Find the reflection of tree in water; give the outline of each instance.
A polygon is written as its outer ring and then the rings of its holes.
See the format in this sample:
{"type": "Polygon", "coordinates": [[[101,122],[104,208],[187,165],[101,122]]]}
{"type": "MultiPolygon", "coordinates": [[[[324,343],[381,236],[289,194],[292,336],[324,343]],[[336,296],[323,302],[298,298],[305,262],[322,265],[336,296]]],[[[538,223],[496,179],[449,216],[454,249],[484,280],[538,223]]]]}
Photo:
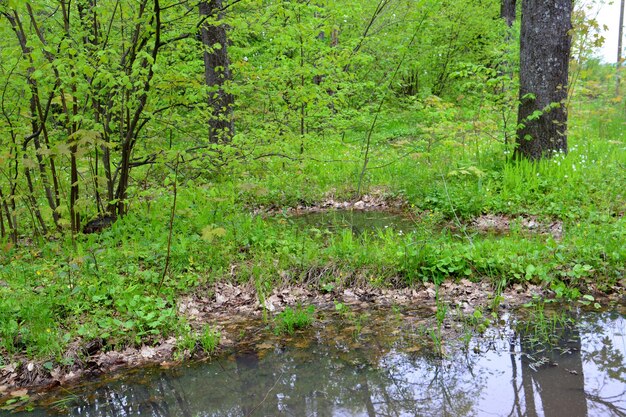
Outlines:
{"type": "Polygon", "coordinates": [[[554,328],[555,333],[558,337],[558,344],[549,347],[530,341],[533,335],[522,332],[520,337],[522,352],[522,383],[526,405],[525,414],[530,417],[540,415],[547,417],[562,416],[565,409],[570,417],[587,417],[587,407],[585,395],[583,366],[580,354],[581,348],[581,342],[579,332],[566,322],[563,327],[554,328]]]}
{"type": "Polygon", "coordinates": [[[374,375],[374,401],[377,406],[377,415],[399,415],[413,410],[416,415],[460,416],[471,415],[473,406],[483,385],[477,376],[473,383],[468,384],[468,368],[461,355],[443,361],[437,358],[413,357],[401,354],[388,356],[382,364],[385,371],[374,375]]]}
{"type": "Polygon", "coordinates": [[[457,416],[470,415],[473,404],[481,385],[476,383],[469,387],[461,380],[466,374],[467,369],[463,366],[455,366],[462,361],[445,361],[401,354],[391,354],[384,357],[380,365],[381,370],[371,366],[356,355],[351,363],[336,360],[331,350],[322,346],[316,349],[315,356],[307,366],[293,359],[277,364],[284,379],[274,388],[274,395],[268,397],[258,410],[260,415],[329,416],[337,414],[377,416],[414,415],[428,415],[457,416]]]}
{"type": "Polygon", "coordinates": [[[617,314],[611,313],[600,315],[589,315],[586,320],[584,340],[587,348],[583,355],[584,363],[595,366],[599,372],[587,376],[593,383],[586,387],[589,406],[600,414],[605,415],[626,416],[626,361],[624,355],[626,351],[624,334],[626,327],[626,320],[617,314]],[[621,389],[614,390],[609,394],[603,393],[606,386],[616,386],[615,381],[621,382],[621,389]],[[619,345],[621,341],[621,351],[619,345]]]}
{"type": "Polygon", "coordinates": [[[142,385],[134,382],[132,377],[130,384],[120,383],[105,385],[95,390],[86,401],[80,400],[78,405],[72,410],[74,415],[89,417],[99,417],[103,416],[120,417],[139,415],[143,416],[164,417],[175,415],[185,417],[192,417],[184,387],[179,384],[177,380],[163,371],[158,378],[151,377],[152,386],[142,385]]]}
{"type": "MultiPolygon", "coordinates": [[[[531,342],[534,338],[532,332],[520,332],[520,344],[523,355],[521,384],[525,407],[520,406],[518,395],[510,415],[538,416],[542,414],[546,417],[567,415],[572,417],[594,415],[603,415],[626,416],[626,411],[623,407],[626,396],[625,376],[626,372],[623,353],[614,346],[615,335],[624,330],[624,320],[618,316],[611,318],[600,315],[585,316],[585,327],[582,335],[575,321],[566,321],[554,329],[554,334],[559,337],[557,344],[547,348],[543,345],[531,342]],[[600,395],[608,386],[615,387],[617,382],[621,382],[621,389],[608,396],[600,395]],[[609,337],[606,333],[613,328],[617,331],[609,337]],[[621,407],[615,402],[622,401],[621,407]],[[591,367],[594,363],[598,370],[591,367]]],[[[517,381],[515,361],[512,357],[513,371],[513,384],[517,381]]],[[[518,393],[520,387],[514,386],[514,393],[518,393]]]]}
{"type": "Polygon", "coordinates": [[[585,328],[586,333],[585,338],[588,345],[592,345],[595,349],[584,352],[583,356],[584,362],[592,362],[602,371],[606,373],[606,377],[626,383],[626,363],[623,352],[619,351],[614,344],[615,335],[623,335],[626,325],[626,321],[617,314],[608,314],[604,316],[597,315],[588,317],[585,328]]]}
{"type": "Polygon", "coordinates": [[[93,417],[106,416],[152,416],[156,417],[177,416],[318,416],[349,415],[383,416],[412,415],[464,416],[472,414],[473,403],[480,391],[480,383],[467,384],[467,366],[460,357],[445,361],[400,353],[389,353],[381,356],[378,364],[370,364],[364,356],[355,351],[339,359],[334,347],[322,344],[308,351],[300,350],[271,354],[261,360],[256,354],[250,353],[224,361],[216,362],[200,367],[187,369],[180,378],[164,371],[148,386],[119,383],[97,389],[89,402],[74,409],[74,415],[93,417]]]}
{"type": "Polygon", "coordinates": [[[480,414],[482,397],[491,398],[485,389],[493,377],[505,384],[511,379],[514,384],[510,399],[496,398],[488,401],[512,401],[510,416],[545,416],[626,415],[621,407],[626,403],[624,349],[615,345],[620,339],[608,333],[613,325],[615,334],[624,331],[624,320],[596,320],[581,332],[572,326],[560,328],[561,342],[558,349],[542,351],[537,345],[529,345],[528,338],[516,339],[510,351],[523,351],[523,360],[517,355],[511,355],[511,369],[492,368],[491,375],[480,361],[480,355],[458,353],[445,360],[427,356],[396,351],[393,343],[364,339],[350,350],[338,339],[319,337],[318,343],[307,349],[276,348],[271,351],[257,352],[253,350],[209,363],[176,370],[161,370],[146,374],[138,373],[122,381],[111,383],[86,394],[84,403],[73,409],[73,414],[90,417],[115,416],[195,416],[209,417],[216,416],[369,416],[467,416],[480,414]],[[530,366],[544,356],[559,366],[537,365],[537,372],[530,366]],[[608,395],[604,387],[618,385],[621,390],[608,395]]]}

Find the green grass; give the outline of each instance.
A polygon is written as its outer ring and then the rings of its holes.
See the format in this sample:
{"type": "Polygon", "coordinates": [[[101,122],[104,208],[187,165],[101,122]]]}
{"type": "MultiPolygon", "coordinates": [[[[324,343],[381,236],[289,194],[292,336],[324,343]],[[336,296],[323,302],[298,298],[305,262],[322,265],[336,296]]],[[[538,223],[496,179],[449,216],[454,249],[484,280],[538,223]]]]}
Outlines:
{"type": "Polygon", "coordinates": [[[216,351],[220,341],[221,337],[221,333],[207,325],[203,329],[199,339],[202,350],[207,354],[212,354],[216,351]]]}
{"type": "Polygon", "coordinates": [[[314,320],[315,307],[311,305],[310,307],[304,308],[299,305],[294,309],[287,307],[274,318],[274,330],[276,334],[293,334],[298,329],[303,329],[310,326],[314,320]]]}

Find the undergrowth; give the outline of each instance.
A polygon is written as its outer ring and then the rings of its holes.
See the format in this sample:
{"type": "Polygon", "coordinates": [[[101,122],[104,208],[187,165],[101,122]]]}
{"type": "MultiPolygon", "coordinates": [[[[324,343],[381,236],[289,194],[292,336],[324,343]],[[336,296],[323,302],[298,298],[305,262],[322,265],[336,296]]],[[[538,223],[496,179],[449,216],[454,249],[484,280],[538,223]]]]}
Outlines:
{"type": "Polygon", "coordinates": [[[277,334],[293,334],[295,330],[307,328],[313,323],[314,319],[315,308],[312,305],[305,308],[299,305],[294,309],[287,307],[273,319],[275,324],[274,331],[277,334]]]}
{"type": "MultiPolygon", "coordinates": [[[[177,300],[183,294],[215,281],[254,282],[261,297],[278,284],[311,284],[322,290],[352,285],[401,286],[463,278],[493,281],[494,285],[522,283],[540,284],[551,289],[556,298],[577,299],[594,289],[609,292],[624,279],[626,260],[626,231],[624,186],[626,179],[626,148],[621,110],[600,111],[593,103],[575,106],[571,114],[570,152],[539,163],[508,161],[507,149],[501,142],[482,137],[464,137],[465,131],[425,134],[411,127],[416,115],[388,112],[384,131],[375,134],[371,162],[364,175],[365,192],[403,200],[416,222],[411,232],[388,229],[357,235],[346,229],[333,233],[313,227],[296,227],[284,217],[252,214],[255,208],[310,205],[328,198],[355,200],[356,181],[362,167],[359,151],[364,131],[350,131],[341,139],[324,138],[324,146],[308,146],[306,155],[297,161],[278,157],[268,157],[234,165],[219,175],[206,178],[180,175],[168,273],[160,287],[166,257],[169,216],[173,196],[170,187],[163,187],[148,195],[138,193],[131,200],[130,213],[100,233],[58,239],[24,238],[19,248],[3,241],[0,252],[0,362],[8,363],[14,356],[61,359],[70,342],[104,338],[107,349],[155,343],[170,335],[182,337],[189,325],[177,312],[177,300]],[[471,219],[486,213],[506,214],[514,226],[504,235],[483,234],[471,228],[471,219]],[[562,224],[562,236],[530,232],[514,225],[527,217],[562,224]]],[[[287,333],[306,323],[311,313],[296,309],[277,322],[277,329],[287,333]]],[[[217,334],[208,331],[187,343],[200,343],[207,352],[213,351],[217,334]]]]}

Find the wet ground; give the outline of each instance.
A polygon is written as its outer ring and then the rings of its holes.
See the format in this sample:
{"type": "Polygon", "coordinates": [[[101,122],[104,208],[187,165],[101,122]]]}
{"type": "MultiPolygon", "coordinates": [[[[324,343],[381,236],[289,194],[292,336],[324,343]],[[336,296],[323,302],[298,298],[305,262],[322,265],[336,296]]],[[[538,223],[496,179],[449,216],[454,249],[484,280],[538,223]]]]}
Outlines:
{"type": "MultiPolygon", "coordinates": [[[[517,217],[511,217],[489,214],[481,215],[463,224],[448,222],[435,225],[419,216],[398,208],[378,207],[356,209],[358,202],[347,208],[315,209],[304,209],[300,212],[292,211],[287,215],[275,216],[281,221],[309,230],[314,229],[323,232],[334,233],[344,230],[351,230],[354,235],[359,236],[366,233],[375,234],[390,228],[397,232],[406,234],[421,228],[449,229],[452,233],[458,233],[461,228],[472,234],[476,233],[492,237],[505,236],[514,229],[523,234],[550,235],[555,239],[560,239],[562,234],[562,222],[554,219],[539,219],[535,216],[517,217]]],[[[427,215],[421,212],[421,216],[427,215]]]]}
{"type": "Polygon", "coordinates": [[[374,232],[391,228],[398,232],[408,233],[416,228],[416,219],[413,219],[406,215],[399,212],[387,211],[377,211],[349,210],[341,209],[339,210],[320,211],[308,212],[303,214],[291,216],[288,218],[290,222],[297,226],[309,229],[314,228],[320,230],[327,230],[330,232],[336,232],[345,229],[350,229],[356,235],[360,235],[367,232],[374,232]]]}
{"type": "Polygon", "coordinates": [[[626,315],[624,309],[615,313],[550,312],[535,308],[502,317],[499,325],[490,327],[483,335],[476,334],[476,321],[460,317],[447,317],[439,323],[430,311],[398,308],[363,311],[341,307],[332,311],[317,312],[314,326],[290,336],[273,334],[270,324],[257,321],[241,324],[239,349],[211,361],[173,368],[161,367],[145,368],[59,390],[36,401],[34,411],[18,415],[37,417],[55,415],[90,416],[460,416],[626,416],[626,315]]]}

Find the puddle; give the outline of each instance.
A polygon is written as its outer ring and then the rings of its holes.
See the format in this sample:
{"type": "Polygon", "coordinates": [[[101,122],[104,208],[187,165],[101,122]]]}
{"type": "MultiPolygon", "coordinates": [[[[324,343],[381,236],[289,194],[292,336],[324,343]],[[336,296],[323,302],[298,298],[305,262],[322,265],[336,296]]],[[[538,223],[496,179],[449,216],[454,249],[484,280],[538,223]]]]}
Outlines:
{"type": "MultiPolygon", "coordinates": [[[[354,235],[361,235],[368,232],[374,232],[390,228],[397,232],[406,234],[424,227],[424,222],[417,217],[411,217],[407,214],[399,211],[389,210],[366,210],[345,208],[341,209],[323,209],[292,214],[287,217],[279,217],[279,221],[287,222],[301,228],[309,230],[313,229],[335,233],[342,230],[351,230],[354,235]]],[[[486,214],[477,217],[465,224],[471,232],[495,238],[509,235],[513,229],[519,234],[549,235],[558,240],[562,234],[562,221],[541,221],[533,216],[525,218],[510,218],[502,215],[486,214]]],[[[448,228],[459,233],[459,228],[455,225],[449,224],[448,228]]]]}
{"type": "MultiPolygon", "coordinates": [[[[479,337],[469,337],[463,342],[463,335],[470,336],[463,328],[459,329],[459,337],[444,341],[448,355],[444,360],[432,354],[432,340],[428,334],[433,318],[418,310],[396,310],[320,313],[315,327],[291,336],[277,337],[266,331],[263,338],[253,338],[237,352],[213,361],[171,369],[152,368],[127,373],[67,389],[43,400],[35,410],[22,415],[34,417],[57,415],[86,416],[384,416],[543,416],[547,417],[598,416],[623,416],[626,412],[626,316],[616,313],[586,313],[577,317],[577,326],[554,326],[560,338],[552,350],[530,343],[546,327],[535,327],[523,337],[506,325],[479,337]]],[[[452,321],[449,326],[464,326],[452,321]]]]}
{"type": "Polygon", "coordinates": [[[308,212],[288,217],[289,222],[299,227],[306,229],[312,228],[324,231],[336,232],[344,229],[352,230],[353,234],[360,235],[369,232],[373,232],[390,228],[398,232],[408,233],[416,228],[416,224],[414,220],[402,214],[388,211],[346,210],[322,210],[324,211],[308,212]]]}

